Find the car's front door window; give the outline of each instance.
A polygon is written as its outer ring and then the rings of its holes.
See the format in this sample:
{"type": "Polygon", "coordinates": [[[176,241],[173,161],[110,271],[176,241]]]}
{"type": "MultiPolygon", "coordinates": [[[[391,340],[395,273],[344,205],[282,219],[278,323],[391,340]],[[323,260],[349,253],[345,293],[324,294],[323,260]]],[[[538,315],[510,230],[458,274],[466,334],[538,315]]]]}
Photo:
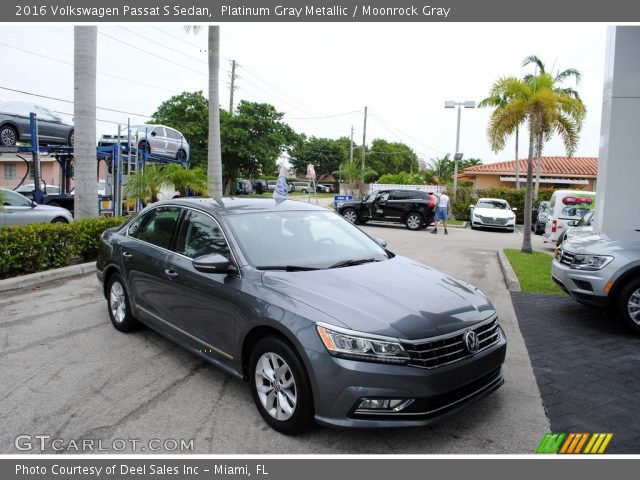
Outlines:
{"type": "Polygon", "coordinates": [[[200,256],[211,254],[219,254],[229,258],[230,254],[229,247],[220,227],[214,219],[203,213],[191,210],[185,215],[177,240],[176,252],[191,258],[196,258],[200,256]]]}
{"type": "Polygon", "coordinates": [[[181,209],[177,207],[160,207],[151,211],[136,221],[129,227],[128,232],[129,236],[166,249],[170,248],[173,235],[181,209]]]}

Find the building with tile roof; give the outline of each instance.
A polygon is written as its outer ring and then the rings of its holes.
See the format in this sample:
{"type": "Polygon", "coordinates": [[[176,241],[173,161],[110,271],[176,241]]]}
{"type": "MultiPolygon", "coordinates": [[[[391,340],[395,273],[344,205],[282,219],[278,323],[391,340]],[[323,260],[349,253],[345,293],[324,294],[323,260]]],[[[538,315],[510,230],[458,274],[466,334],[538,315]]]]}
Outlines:
{"type": "MultiPolygon", "coordinates": [[[[591,157],[543,156],[540,183],[540,188],[569,189],[580,189],[595,192],[598,166],[598,157],[591,157]]],[[[495,187],[515,187],[516,180],[515,173],[515,160],[479,165],[466,168],[458,177],[459,181],[472,181],[474,190],[482,190],[495,187]]],[[[519,159],[519,165],[520,171],[519,175],[521,188],[526,184],[527,159],[519,159]]],[[[536,165],[534,159],[534,180],[535,182],[536,165]]]]}

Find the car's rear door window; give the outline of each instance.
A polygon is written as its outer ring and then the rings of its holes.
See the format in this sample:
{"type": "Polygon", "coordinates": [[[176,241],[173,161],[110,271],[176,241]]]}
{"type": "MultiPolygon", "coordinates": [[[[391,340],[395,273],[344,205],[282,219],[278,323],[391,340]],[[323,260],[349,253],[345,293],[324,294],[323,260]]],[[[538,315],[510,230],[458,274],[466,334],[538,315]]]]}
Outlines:
{"type": "Polygon", "coordinates": [[[221,229],[217,222],[211,217],[201,212],[193,210],[188,210],[181,224],[180,231],[177,238],[176,247],[176,252],[191,258],[196,258],[200,256],[211,254],[219,254],[229,258],[230,254],[229,247],[221,229]]]}
{"type": "Polygon", "coordinates": [[[152,210],[132,223],[128,230],[128,235],[132,237],[140,240],[166,249],[170,249],[173,236],[181,210],[179,207],[160,207],[152,210]]]}

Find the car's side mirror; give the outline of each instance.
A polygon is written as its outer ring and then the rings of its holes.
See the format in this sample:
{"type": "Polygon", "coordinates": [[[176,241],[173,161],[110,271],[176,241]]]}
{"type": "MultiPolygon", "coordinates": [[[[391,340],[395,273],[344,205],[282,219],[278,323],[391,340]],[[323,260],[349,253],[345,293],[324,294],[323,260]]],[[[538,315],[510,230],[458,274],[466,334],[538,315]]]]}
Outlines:
{"type": "Polygon", "coordinates": [[[158,134],[154,131],[152,133],[151,131],[151,136],[154,137],[158,134]]]}
{"type": "Polygon", "coordinates": [[[470,210],[471,209],[474,209],[475,207],[475,205],[469,205],[470,210]]]}
{"type": "Polygon", "coordinates": [[[572,220],[568,221],[567,225],[570,226],[574,227],[577,226],[577,221],[575,220],[572,220]]]}
{"type": "Polygon", "coordinates": [[[386,248],[387,246],[387,242],[383,239],[376,237],[374,237],[374,239],[381,247],[386,248]]]}
{"type": "Polygon", "coordinates": [[[208,254],[196,258],[192,260],[192,264],[195,269],[201,272],[206,273],[228,274],[237,272],[235,265],[233,265],[227,257],[219,254],[208,254]]]}
{"type": "Polygon", "coordinates": [[[34,201],[31,201],[30,206],[31,208],[35,208],[38,204],[34,201]]]}
{"type": "Polygon", "coordinates": [[[4,203],[3,201],[3,206],[11,206],[11,203],[7,201],[5,201],[4,203]]]}
{"type": "Polygon", "coordinates": [[[519,209],[516,207],[511,208],[512,211],[516,211],[519,209]]]}

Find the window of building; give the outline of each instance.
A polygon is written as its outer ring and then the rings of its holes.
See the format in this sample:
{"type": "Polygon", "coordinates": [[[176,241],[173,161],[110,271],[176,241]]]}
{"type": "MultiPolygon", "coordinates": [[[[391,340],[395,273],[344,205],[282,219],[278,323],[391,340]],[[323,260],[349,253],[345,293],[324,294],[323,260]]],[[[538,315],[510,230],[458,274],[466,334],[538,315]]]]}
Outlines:
{"type": "Polygon", "coordinates": [[[8,163],[4,164],[4,179],[7,180],[14,180],[16,177],[16,164],[14,163],[8,163]]]}

